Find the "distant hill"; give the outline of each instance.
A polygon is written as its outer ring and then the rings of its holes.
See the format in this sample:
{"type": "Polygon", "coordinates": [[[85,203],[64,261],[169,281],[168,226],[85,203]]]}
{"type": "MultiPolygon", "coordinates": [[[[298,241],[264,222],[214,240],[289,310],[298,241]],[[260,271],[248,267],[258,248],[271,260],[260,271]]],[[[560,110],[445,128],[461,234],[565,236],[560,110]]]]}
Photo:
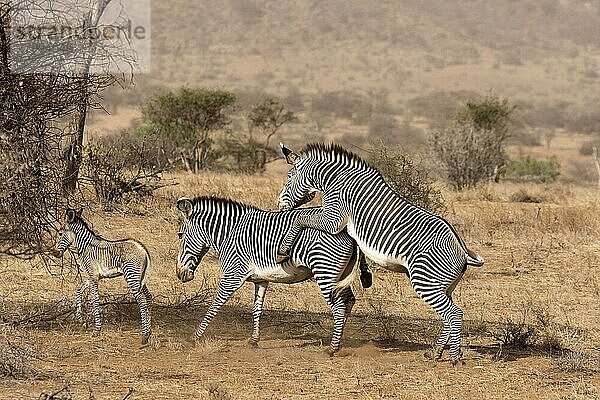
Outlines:
{"type": "Polygon", "coordinates": [[[161,87],[174,88],[182,85],[222,87],[239,92],[267,92],[290,100],[297,109],[310,111],[313,98],[325,98],[332,93],[343,99],[360,97],[367,99],[373,112],[381,112],[376,104],[386,103],[399,120],[408,115],[424,117],[426,121],[445,118],[454,105],[475,94],[485,94],[489,90],[518,104],[531,123],[563,128],[565,118],[586,120],[586,127],[572,129],[589,131],[600,127],[600,40],[600,2],[577,0],[457,0],[387,0],[376,2],[361,0],[296,1],[288,0],[206,0],[195,2],[174,0],[152,2],[152,72],[137,78],[138,86],[129,97],[115,91],[109,93],[108,101],[137,105],[150,93],[161,87]]]}
{"type": "Polygon", "coordinates": [[[301,1],[235,0],[194,2],[176,0],[167,2],[154,1],[152,5],[153,80],[170,85],[207,84],[235,87],[264,87],[283,94],[291,86],[299,87],[303,92],[387,89],[394,100],[406,100],[430,91],[469,90],[480,92],[493,88],[501,95],[536,101],[558,100],[582,104],[598,99],[600,48],[600,2],[570,0],[452,1],[433,0],[383,1],[301,1]]]}

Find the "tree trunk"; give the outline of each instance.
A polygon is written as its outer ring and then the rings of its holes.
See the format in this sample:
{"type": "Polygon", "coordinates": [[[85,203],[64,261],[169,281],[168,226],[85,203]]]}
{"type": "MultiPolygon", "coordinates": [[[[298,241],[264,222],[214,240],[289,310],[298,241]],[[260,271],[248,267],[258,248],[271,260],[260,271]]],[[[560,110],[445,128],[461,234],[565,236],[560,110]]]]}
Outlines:
{"type": "MultiPolygon", "coordinates": [[[[79,172],[82,160],[82,153],[86,120],[89,104],[89,94],[87,91],[87,87],[89,80],[91,66],[93,58],[93,52],[91,52],[85,61],[82,73],[81,96],[77,112],[76,131],[69,144],[68,151],[64,154],[67,156],[66,161],[67,165],[65,175],[63,182],[63,190],[70,193],[76,189],[79,172]]],[[[96,8],[88,14],[83,26],[84,30],[98,25],[99,20],[107,7],[111,0],[98,0],[96,4],[96,8]]]]}
{"type": "Polygon", "coordinates": [[[6,36],[6,30],[10,23],[8,14],[9,8],[4,5],[0,5],[0,77],[6,76],[10,74],[9,66],[8,62],[9,44],[8,39],[6,36]]]}

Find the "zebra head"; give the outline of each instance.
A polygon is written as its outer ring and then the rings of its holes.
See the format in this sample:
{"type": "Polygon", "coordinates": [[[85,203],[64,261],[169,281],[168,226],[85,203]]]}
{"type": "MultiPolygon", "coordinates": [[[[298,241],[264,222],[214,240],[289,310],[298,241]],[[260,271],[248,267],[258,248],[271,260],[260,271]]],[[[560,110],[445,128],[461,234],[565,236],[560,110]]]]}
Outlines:
{"type": "Polygon", "coordinates": [[[316,191],[308,176],[307,169],[308,160],[299,156],[280,142],[280,146],[288,164],[293,165],[288,173],[285,185],[279,196],[279,210],[287,210],[298,207],[310,201],[314,198],[316,191]]]}
{"type": "Polygon", "coordinates": [[[66,221],[65,223],[58,232],[58,237],[54,252],[54,257],[61,257],[67,249],[75,243],[75,233],[72,228],[72,224],[79,218],[82,210],[78,211],[70,208],[66,212],[66,221]]]}
{"type": "Polygon", "coordinates": [[[192,201],[188,198],[180,198],[177,202],[177,207],[182,213],[184,217],[178,233],[180,243],[180,247],[178,255],[177,276],[180,281],[185,283],[193,279],[195,271],[199,265],[202,258],[207,252],[209,248],[208,242],[203,236],[199,230],[194,228],[194,225],[190,218],[192,214],[193,208],[192,201]]]}

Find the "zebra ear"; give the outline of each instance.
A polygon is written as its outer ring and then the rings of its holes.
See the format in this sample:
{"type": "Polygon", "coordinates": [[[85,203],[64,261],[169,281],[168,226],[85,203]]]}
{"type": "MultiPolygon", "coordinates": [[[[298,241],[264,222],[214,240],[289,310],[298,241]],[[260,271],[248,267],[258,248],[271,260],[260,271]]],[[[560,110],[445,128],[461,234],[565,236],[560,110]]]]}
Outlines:
{"type": "Polygon", "coordinates": [[[68,223],[72,223],[75,219],[77,217],[77,213],[76,210],[69,208],[66,212],[67,221],[68,223]]]}
{"type": "Polygon", "coordinates": [[[286,159],[286,162],[291,165],[293,165],[297,159],[298,155],[288,148],[281,142],[280,143],[281,150],[286,159]]]}
{"type": "Polygon", "coordinates": [[[177,208],[187,217],[189,217],[192,211],[192,203],[190,199],[184,197],[177,200],[177,208]]]}

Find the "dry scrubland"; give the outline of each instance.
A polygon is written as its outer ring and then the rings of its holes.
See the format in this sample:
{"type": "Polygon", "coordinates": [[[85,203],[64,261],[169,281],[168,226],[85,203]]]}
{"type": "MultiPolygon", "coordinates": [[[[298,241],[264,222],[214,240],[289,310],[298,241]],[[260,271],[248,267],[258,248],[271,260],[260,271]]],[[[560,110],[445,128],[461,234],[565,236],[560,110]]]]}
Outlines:
{"type": "Polygon", "coordinates": [[[467,365],[454,368],[447,359],[436,364],[421,356],[441,327],[437,316],[413,293],[406,277],[376,269],[373,288],[357,292],[358,301],[346,329],[341,354],[329,359],[322,350],[329,340],[332,319],[313,282],[290,286],[272,285],[268,292],[259,350],[246,346],[251,330],[252,285],[246,284],[213,321],[205,341],[194,347],[190,340],[210,300],[220,272],[215,256],[208,254],[195,280],[184,286],[175,277],[178,217],[173,205],[178,196],[214,193],[273,210],[284,175],[278,171],[262,177],[173,174],[165,178],[179,184],[159,190],[154,198],[131,206],[133,213],[86,211],[94,229],[113,239],[130,235],[146,243],[153,257],[154,268],[149,284],[157,302],[153,311],[153,334],[149,348],[139,349],[139,316],[121,278],[105,281],[101,287],[104,302],[104,328],[99,337],[77,323],[69,312],[47,322],[42,321],[68,309],[78,279],[69,260],[65,260],[62,277],[50,277],[43,267],[7,259],[0,262],[0,304],[7,319],[25,321],[15,328],[3,325],[3,347],[6,338],[34,356],[23,365],[19,378],[0,379],[0,399],[33,398],[68,385],[74,399],[123,399],[133,387],[132,399],[234,398],[427,398],[600,398],[600,306],[600,280],[597,273],[600,257],[600,207],[596,188],[502,184],[459,193],[444,191],[448,206],[447,215],[469,244],[487,259],[482,269],[470,269],[455,292],[455,301],[465,309],[464,344],[467,365]],[[539,204],[514,202],[527,197],[539,200],[539,204]]]}

